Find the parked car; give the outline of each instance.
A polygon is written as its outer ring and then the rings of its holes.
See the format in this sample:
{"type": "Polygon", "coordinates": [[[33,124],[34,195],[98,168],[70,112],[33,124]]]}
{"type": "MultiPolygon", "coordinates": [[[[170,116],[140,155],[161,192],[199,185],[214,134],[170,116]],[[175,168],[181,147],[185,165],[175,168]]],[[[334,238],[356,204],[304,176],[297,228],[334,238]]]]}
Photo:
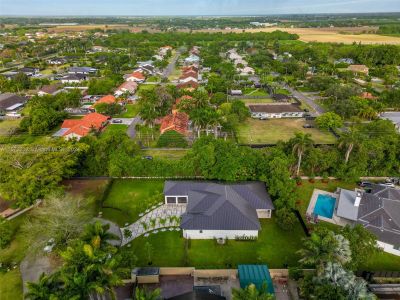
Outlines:
{"type": "Polygon", "coordinates": [[[119,124],[123,122],[121,119],[114,119],[113,118],[112,123],[116,123],[119,124]]]}
{"type": "Polygon", "coordinates": [[[151,156],[143,156],[142,159],[153,160],[153,157],[151,156]]]}
{"type": "Polygon", "coordinates": [[[268,120],[268,118],[266,117],[260,117],[259,120],[268,120]]]}
{"type": "Polygon", "coordinates": [[[373,185],[374,184],[368,181],[362,181],[357,184],[361,187],[369,187],[373,185]]]}
{"type": "Polygon", "coordinates": [[[304,123],[303,128],[314,128],[314,126],[310,124],[305,124],[304,123]]]}

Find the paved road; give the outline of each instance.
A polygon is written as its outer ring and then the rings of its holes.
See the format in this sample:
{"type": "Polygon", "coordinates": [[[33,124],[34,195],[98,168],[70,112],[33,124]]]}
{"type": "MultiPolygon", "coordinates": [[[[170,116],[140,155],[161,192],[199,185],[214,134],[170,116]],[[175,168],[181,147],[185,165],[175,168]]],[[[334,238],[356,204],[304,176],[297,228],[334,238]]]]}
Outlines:
{"type": "Polygon", "coordinates": [[[173,71],[175,67],[177,61],[179,57],[184,49],[180,48],[179,48],[170,62],[168,66],[164,69],[163,74],[163,78],[168,78],[173,71]]]}
{"type": "Polygon", "coordinates": [[[293,96],[296,96],[299,100],[304,102],[308,104],[315,112],[316,115],[318,116],[324,113],[324,109],[319,105],[316,102],[314,97],[307,95],[292,88],[285,84],[284,86],[287,90],[291,92],[293,96]]]}
{"type": "Polygon", "coordinates": [[[135,128],[136,124],[142,123],[142,121],[140,117],[136,117],[132,119],[132,121],[129,126],[127,130],[127,135],[132,139],[134,139],[136,135],[136,131],[135,128]]]}

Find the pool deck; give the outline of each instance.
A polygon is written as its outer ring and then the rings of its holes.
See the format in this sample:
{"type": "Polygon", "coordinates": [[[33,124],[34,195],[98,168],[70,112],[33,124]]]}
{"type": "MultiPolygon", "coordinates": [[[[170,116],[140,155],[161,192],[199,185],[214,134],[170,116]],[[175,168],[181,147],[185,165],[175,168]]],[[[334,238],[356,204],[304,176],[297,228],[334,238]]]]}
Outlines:
{"type": "Polygon", "coordinates": [[[309,203],[306,213],[307,216],[312,216],[314,211],[315,206],[317,201],[318,195],[322,194],[323,195],[327,195],[332,197],[336,199],[336,201],[333,213],[332,219],[321,216],[318,215],[318,220],[320,220],[337,225],[342,226],[344,226],[351,223],[346,220],[337,216],[336,214],[339,194],[325,191],[317,189],[314,189],[313,192],[311,199],[309,203]]]}

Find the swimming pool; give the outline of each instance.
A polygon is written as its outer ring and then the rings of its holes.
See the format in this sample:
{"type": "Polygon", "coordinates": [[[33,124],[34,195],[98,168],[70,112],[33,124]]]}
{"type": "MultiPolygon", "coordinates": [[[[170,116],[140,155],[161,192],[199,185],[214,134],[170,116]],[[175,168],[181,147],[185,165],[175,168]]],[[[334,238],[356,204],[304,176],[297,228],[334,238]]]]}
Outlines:
{"type": "Polygon", "coordinates": [[[319,194],[317,198],[316,203],[314,209],[314,214],[327,218],[331,219],[333,215],[334,207],[335,209],[336,198],[333,197],[328,195],[323,194],[319,194]]]}

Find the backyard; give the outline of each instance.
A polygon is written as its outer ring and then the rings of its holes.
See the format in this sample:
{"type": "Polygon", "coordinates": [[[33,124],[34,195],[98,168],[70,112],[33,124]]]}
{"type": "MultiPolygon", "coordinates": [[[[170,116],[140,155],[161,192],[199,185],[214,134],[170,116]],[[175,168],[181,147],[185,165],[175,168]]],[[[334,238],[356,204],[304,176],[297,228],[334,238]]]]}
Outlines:
{"type": "Polygon", "coordinates": [[[137,104],[127,104],[125,107],[126,109],[127,110],[118,115],[114,116],[114,118],[131,118],[135,117],[138,113],[139,108],[137,104]]]}
{"type": "Polygon", "coordinates": [[[270,268],[283,268],[286,264],[290,266],[296,265],[299,258],[296,252],[301,244],[301,240],[305,235],[299,223],[290,231],[285,231],[279,228],[274,218],[267,220],[261,220],[262,229],[259,233],[259,237],[257,241],[241,241],[229,240],[226,244],[222,245],[217,244],[215,240],[185,240],[182,236],[182,232],[172,231],[160,232],[156,234],[151,234],[147,237],[142,236],[132,241],[131,246],[138,258],[138,262],[143,266],[148,263],[148,255],[143,246],[147,241],[153,248],[151,258],[153,265],[160,266],[193,266],[197,268],[236,268],[238,264],[246,264],[267,263],[270,268]]]}
{"type": "Polygon", "coordinates": [[[313,141],[317,144],[331,144],[335,143],[335,138],[331,133],[323,132],[316,128],[303,128],[303,125],[312,123],[313,122],[298,118],[288,119],[277,119],[261,120],[248,118],[246,122],[239,125],[237,129],[237,138],[239,143],[244,144],[275,144],[279,141],[287,141],[294,136],[295,132],[311,133],[313,141]]]}

